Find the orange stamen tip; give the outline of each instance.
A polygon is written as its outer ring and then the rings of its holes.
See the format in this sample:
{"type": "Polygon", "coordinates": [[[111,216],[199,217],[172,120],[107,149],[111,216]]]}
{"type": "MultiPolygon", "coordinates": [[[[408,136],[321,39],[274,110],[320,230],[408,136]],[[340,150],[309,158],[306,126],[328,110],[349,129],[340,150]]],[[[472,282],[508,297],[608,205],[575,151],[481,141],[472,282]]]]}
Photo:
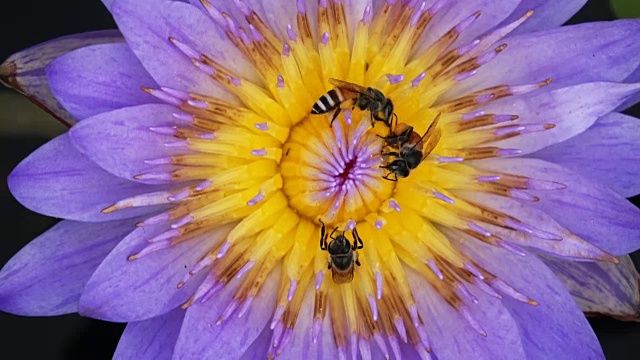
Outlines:
{"type": "Polygon", "coordinates": [[[495,48],[495,52],[499,52],[498,53],[503,51],[504,50],[508,47],[508,44],[504,43],[506,44],[502,44],[495,48]]]}
{"type": "Polygon", "coordinates": [[[131,255],[127,257],[128,262],[129,261],[132,261],[138,259],[138,254],[133,254],[135,255],[131,255]]]}
{"type": "Polygon", "coordinates": [[[535,12],[532,8],[532,10],[529,10],[525,15],[526,19],[527,18],[531,17],[534,13],[535,12]]]}
{"type": "Polygon", "coordinates": [[[529,304],[533,306],[538,306],[539,304],[538,302],[532,299],[530,299],[526,302],[529,304]]]}
{"type": "Polygon", "coordinates": [[[554,124],[545,124],[544,127],[545,130],[549,130],[554,128],[557,126],[554,124]]]}
{"type": "Polygon", "coordinates": [[[181,308],[184,310],[188,309],[194,302],[194,296],[191,296],[185,303],[181,305],[181,308]]]}
{"type": "Polygon", "coordinates": [[[141,90],[147,93],[152,93],[153,91],[154,90],[150,88],[145,86],[143,86],[142,85],[141,90]]]}
{"type": "Polygon", "coordinates": [[[111,213],[117,210],[117,208],[115,204],[101,210],[101,213],[106,214],[107,214],[111,213]]]}

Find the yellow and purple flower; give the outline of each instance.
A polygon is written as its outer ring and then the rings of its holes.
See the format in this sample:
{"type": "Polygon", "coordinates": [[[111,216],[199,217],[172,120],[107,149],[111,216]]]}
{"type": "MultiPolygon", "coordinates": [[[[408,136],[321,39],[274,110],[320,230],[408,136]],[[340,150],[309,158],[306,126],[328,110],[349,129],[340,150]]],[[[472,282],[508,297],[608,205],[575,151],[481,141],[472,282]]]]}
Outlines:
{"type": "Polygon", "coordinates": [[[638,275],[627,254],[640,248],[640,211],[624,198],[640,193],[640,122],[619,112],[635,102],[640,91],[640,21],[630,20],[559,27],[586,1],[470,0],[233,0],[104,0],[121,31],[84,34],[51,41],[12,56],[0,68],[2,81],[31,97],[72,127],[21,162],[8,179],[14,197],[34,212],[65,219],[21,250],[0,272],[0,310],[22,315],[54,315],[73,312],[98,319],[128,323],[114,357],[125,359],[371,358],[508,359],[596,359],[604,356],[583,312],[637,319],[640,313],[638,275]],[[331,77],[380,90],[392,100],[397,118],[422,135],[435,120],[441,136],[432,152],[405,179],[386,181],[385,125],[378,121],[372,128],[369,111],[347,108],[330,127],[331,115],[310,115],[313,104],[332,88],[331,77]],[[320,246],[320,220],[349,234],[355,227],[363,240],[352,281],[340,284],[332,280],[328,254],[320,246]]]}

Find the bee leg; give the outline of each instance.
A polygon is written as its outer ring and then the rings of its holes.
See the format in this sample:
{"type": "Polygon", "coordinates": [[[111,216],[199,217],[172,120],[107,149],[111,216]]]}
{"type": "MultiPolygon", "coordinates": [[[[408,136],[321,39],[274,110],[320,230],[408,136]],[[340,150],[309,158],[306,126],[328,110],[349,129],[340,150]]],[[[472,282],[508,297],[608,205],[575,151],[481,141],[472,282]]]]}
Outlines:
{"type": "Polygon", "coordinates": [[[396,174],[391,172],[387,174],[388,175],[383,176],[383,179],[395,182],[397,182],[398,178],[397,180],[397,175],[395,175],[396,174]],[[396,177],[393,179],[389,177],[391,174],[392,176],[392,174],[396,177]]]}
{"type": "MultiPolygon", "coordinates": [[[[388,151],[383,151],[382,150],[381,155],[385,156],[389,156],[400,157],[400,154],[398,152],[388,151]]],[[[386,168],[386,166],[382,166],[380,167],[386,168]]]]}
{"type": "Polygon", "coordinates": [[[322,224],[321,230],[320,245],[321,250],[326,251],[327,249],[327,244],[326,240],[327,240],[326,228],[324,223],[320,220],[319,220],[322,224]]]}
{"type": "Polygon", "coordinates": [[[330,123],[330,127],[332,127],[332,125],[335,120],[341,112],[342,109],[339,106],[334,113],[332,119],[330,123]]]}
{"type": "Polygon", "coordinates": [[[352,232],[352,234],[354,241],[353,250],[362,249],[364,245],[363,246],[363,241],[358,233],[356,228],[354,228],[352,232]]]}
{"type": "Polygon", "coordinates": [[[383,117],[381,117],[377,114],[371,113],[372,120],[372,124],[375,124],[375,121],[380,121],[384,123],[390,130],[391,128],[391,126],[389,121],[383,117]]]}
{"type": "Polygon", "coordinates": [[[332,264],[330,260],[328,263],[328,270],[331,270],[332,268],[332,264]]]}
{"type": "Polygon", "coordinates": [[[355,263],[357,266],[361,266],[361,264],[357,258],[355,261],[355,263]]]}

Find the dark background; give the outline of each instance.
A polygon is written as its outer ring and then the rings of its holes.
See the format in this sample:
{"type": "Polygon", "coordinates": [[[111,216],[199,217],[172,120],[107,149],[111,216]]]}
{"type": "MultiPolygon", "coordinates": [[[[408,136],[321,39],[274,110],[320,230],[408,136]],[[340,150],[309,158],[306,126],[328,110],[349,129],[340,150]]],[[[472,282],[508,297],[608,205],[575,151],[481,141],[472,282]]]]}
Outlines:
{"type": "MultiPolygon", "coordinates": [[[[64,131],[63,127],[45,114],[0,85],[0,215],[0,227],[3,237],[0,247],[0,266],[6,263],[21,247],[53,225],[57,220],[33,213],[19,205],[8,192],[6,178],[10,171],[22,159],[50,138],[64,131]]],[[[46,318],[20,317],[0,312],[0,352],[3,359],[60,358],[75,358],[110,359],[125,325],[104,322],[80,317],[76,314],[46,318]]],[[[55,0],[5,1],[2,6],[4,15],[0,21],[0,62],[13,53],[32,45],[64,35],[94,30],[115,28],[114,22],[99,0],[55,0]]],[[[628,323],[607,319],[589,319],[601,342],[608,360],[637,359],[640,352],[640,323],[628,323]]],[[[607,0],[592,0],[569,22],[574,23],[616,19],[607,0]]],[[[626,112],[640,118],[640,108],[637,106],[626,112]]],[[[634,253],[636,265],[640,264],[640,253],[634,253]]],[[[637,206],[640,202],[640,197],[632,199],[637,206]]]]}

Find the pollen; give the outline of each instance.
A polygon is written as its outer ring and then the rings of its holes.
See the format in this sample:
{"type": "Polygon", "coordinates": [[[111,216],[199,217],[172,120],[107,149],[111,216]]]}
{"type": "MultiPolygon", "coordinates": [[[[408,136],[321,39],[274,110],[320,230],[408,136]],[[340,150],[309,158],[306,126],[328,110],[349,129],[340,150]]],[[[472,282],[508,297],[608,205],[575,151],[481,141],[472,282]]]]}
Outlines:
{"type": "MultiPolygon", "coordinates": [[[[409,344],[425,359],[433,352],[428,338],[430,314],[420,312],[409,278],[409,271],[434,290],[481,336],[490,336],[467,308],[478,301],[471,288],[498,298],[506,296],[535,307],[535,294],[522,294],[479,264],[464,248],[464,241],[478,241],[524,256],[521,246],[548,249],[563,241],[582,241],[563,228],[539,228],[530,220],[473,200],[469,193],[532,202],[541,200],[531,190],[563,189],[566,185],[489,170],[477,165],[479,160],[517,156],[521,150],[501,146],[506,139],[554,131],[555,123],[522,123],[522,114],[498,114],[485,111],[485,105],[501,99],[535,91],[552,83],[544,77],[532,84],[505,84],[482,89],[451,99],[446,90],[468,79],[508,47],[500,40],[533,14],[529,11],[523,17],[480,38],[461,43],[460,37],[483,14],[474,11],[424,49],[419,41],[446,1],[437,1],[430,7],[419,1],[385,1],[376,12],[368,5],[358,19],[348,18],[341,0],[320,1],[314,15],[299,0],[296,22],[273,30],[242,0],[234,1],[247,20],[241,24],[206,0],[200,0],[209,14],[254,66],[260,78],[252,80],[234,72],[175,34],[166,40],[193,63],[193,71],[202,72],[237,101],[224,100],[168,88],[142,89],[175,108],[176,126],[149,128],[149,132],[172,137],[165,145],[172,152],[169,157],[145,161],[156,169],[134,176],[140,181],[177,184],[177,188],[123,199],[104,209],[104,213],[151,205],[164,206],[164,211],[137,224],[141,227],[164,225],[166,230],[155,234],[148,246],[128,258],[134,262],[151,253],[199,238],[215,230],[220,240],[206,242],[209,251],[186,272],[179,288],[202,272],[204,279],[183,307],[210,300],[235,279],[241,281],[230,303],[216,318],[217,327],[247,312],[271,275],[280,276],[271,326],[270,358],[277,358],[287,347],[305,301],[313,301],[313,340],[330,327],[340,358],[366,356],[374,343],[387,357],[400,355],[400,342],[409,344]],[[379,113],[359,104],[356,91],[333,96],[334,79],[379,91],[394,107],[390,122],[381,121],[379,113]],[[392,145],[409,126],[408,138],[420,152],[418,164],[405,174],[397,173],[390,164],[402,157],[392,145]],[[346,241],[347,260],[330,252],[331,242],[346,241]],[[315,103],[335,110],[312,114],[315,103]],[[326,223],[328,247],[322,244],[321,224],[326,223]],[[357,248],[356,232],[363,245],[357,248]],[[277,30],[288,35],[283,40],[277,30]]],[[[612,256],[594,247],[576,257],[616,262],[612,256]]]]}

